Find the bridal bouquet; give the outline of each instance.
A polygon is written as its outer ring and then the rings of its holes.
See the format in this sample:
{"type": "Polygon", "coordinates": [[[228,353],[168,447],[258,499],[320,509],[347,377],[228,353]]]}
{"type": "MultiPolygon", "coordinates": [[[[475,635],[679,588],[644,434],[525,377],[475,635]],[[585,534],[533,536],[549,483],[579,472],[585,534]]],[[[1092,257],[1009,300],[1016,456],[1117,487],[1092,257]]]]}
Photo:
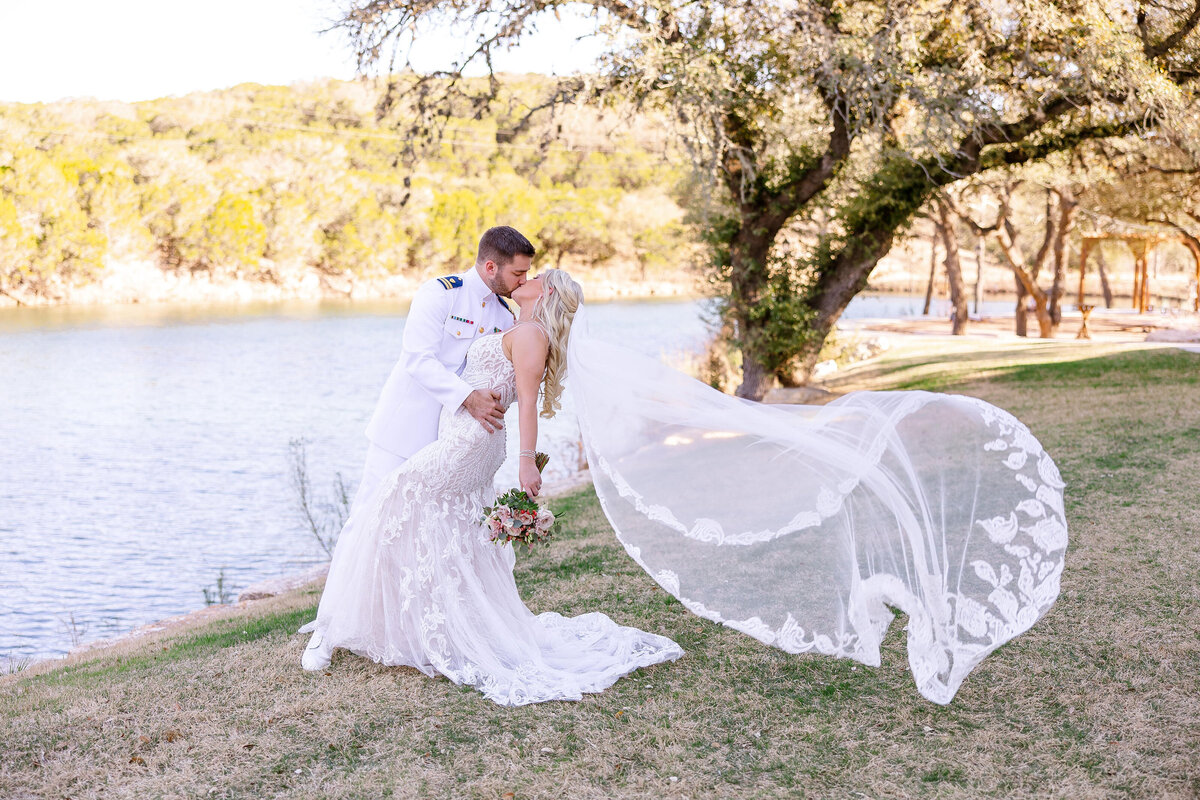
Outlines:
{"type": "MultiPolygon", "coordinates": [[[[551,538],[556,516],[548,509],[542,509],[521,489],[512,489],[497,498],[495,505],[485,508],[482,523],[490,529],[492,541],[502,545],[511,542],[525,544],[531,551],[534,544],[542,543],[551,538]]],[[[535,458],[535,463],[540,473],[548,461],[548,455],[538,452],[535,458]]]]}

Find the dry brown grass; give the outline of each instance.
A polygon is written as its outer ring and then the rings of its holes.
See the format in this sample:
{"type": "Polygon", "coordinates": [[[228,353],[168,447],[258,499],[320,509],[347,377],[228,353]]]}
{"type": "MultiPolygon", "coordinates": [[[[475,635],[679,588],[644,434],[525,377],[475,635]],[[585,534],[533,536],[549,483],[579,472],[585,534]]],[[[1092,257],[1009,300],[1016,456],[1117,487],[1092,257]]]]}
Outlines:
{"type": "Polygon", "coordinates": [[[572,517],[569,535],[517,564],[523,595],[534,610],[605,611],[618,621],[671,635],[688,651],[680,661],[643,670],[580,702],[501,709],[470,690],[405,669],[384,668],[339,650],[327,674],[305,674],[298,665],[305,638],[292,633],[316,605],[317,587],[258,604],[184,635],[99,654],[59,670],[0,679],[3,727],[0,797],[333,797],[896,797],[1197,797],[1200,732],[1200,523],[1200,356],[1159,350],[1119,353],[1075,348],[1061,361],[1052,348],[1033,347],[929,370],[929,358],[893,357],[842,376],[840,388],[893,382],[977,394],[1024,418],[1057,459],[1066,477],[1072,540],[1059,603],[1033,629],[993,654],[969,677],[951,706],[939,707],[919,697],[906,670],[901,619],[890,629],[880,670],[819,656],[790,656],[689,614],[654,585],[618,548],[589,491],[559,501],[572,517]]]}

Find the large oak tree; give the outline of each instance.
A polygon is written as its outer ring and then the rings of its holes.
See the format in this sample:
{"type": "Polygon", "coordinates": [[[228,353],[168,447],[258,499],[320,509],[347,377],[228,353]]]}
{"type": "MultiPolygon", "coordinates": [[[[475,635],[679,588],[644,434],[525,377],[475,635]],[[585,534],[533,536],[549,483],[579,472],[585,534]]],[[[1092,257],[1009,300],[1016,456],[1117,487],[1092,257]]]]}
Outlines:
{"type": "Polygon", "coordinates": [[[777,378],[786,383],[805,382],[826,336],[896,238],[939,188],[983,171],[1028,163],[1102,138],[1158,135],[1187,139],[1195,85],[1200,74],[1200,0],[1133,3],[1122,0],[749,0],[737,3],[690,0],[347,0],[336,25],[350,36],[363,68],[398,74],[414,35],[432,24],[473,22],[481,32],[451,68],[390,81],[382,111],[398,104],[415,133],[434,131],[453,107],[494,114],[500,87],[490,72],[495,51],[519,42],[552,14],[583,9],[608,45],[593,74],[564,78],[545,98],[512,118],[510,137],[537,123],[537,115],[559,103],[620,101],[665,112],[707,188],[702,217],[731,337],[742,353],[743,380],[737,394],[759,399],[777,378]],[[830,217],[817,234],[803,235],[818,210],[830,217]],[[472,65],[484,67],[488,80],[463,79],[472,65]]]}

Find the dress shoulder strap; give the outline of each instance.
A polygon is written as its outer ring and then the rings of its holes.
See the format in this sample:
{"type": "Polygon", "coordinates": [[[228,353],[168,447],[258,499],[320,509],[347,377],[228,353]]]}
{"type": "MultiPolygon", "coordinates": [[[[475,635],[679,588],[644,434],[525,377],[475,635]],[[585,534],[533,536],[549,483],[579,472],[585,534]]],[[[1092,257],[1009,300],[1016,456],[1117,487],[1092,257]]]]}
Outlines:
{"type": "Polygon", "coordinates": [[[543,324],[535,320],[517,321],[509,330],[512,330],[522,325],[535,325],[549,341],[550,336],[547,330],[543,324]]]}

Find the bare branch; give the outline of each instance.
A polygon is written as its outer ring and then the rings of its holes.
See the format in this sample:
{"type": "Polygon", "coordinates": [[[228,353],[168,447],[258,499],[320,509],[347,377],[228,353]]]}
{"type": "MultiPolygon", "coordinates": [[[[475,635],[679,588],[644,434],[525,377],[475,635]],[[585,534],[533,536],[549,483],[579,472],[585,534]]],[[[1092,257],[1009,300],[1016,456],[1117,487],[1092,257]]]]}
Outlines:
{"type": "Polygon", "coordinates": [[[1143,51],[1148,59],[1154,59],[1159,58],[1172,50],[1190,34],[1200,23],[1200,0],[1195,0],[1191,12],[1176,31],[1165,38],[1157,44],[1151,45],[1145,22],[1145,8],[1138,9],[1137,23],[1142,35],[1143,51]]]}
{"type": "Polygon", "coordinates": [[[1008,217],[1011,200],[1011,191],[1024,181],[1010,181],[999,194],[999,208],[995,219],[991,225],[985,226],[975,220],[970,214],[959,208],[954,198],[947,192],[940,193],[948,208],[976,234],[981,236],[997,231],[1003,222],[1008,217]]]}

